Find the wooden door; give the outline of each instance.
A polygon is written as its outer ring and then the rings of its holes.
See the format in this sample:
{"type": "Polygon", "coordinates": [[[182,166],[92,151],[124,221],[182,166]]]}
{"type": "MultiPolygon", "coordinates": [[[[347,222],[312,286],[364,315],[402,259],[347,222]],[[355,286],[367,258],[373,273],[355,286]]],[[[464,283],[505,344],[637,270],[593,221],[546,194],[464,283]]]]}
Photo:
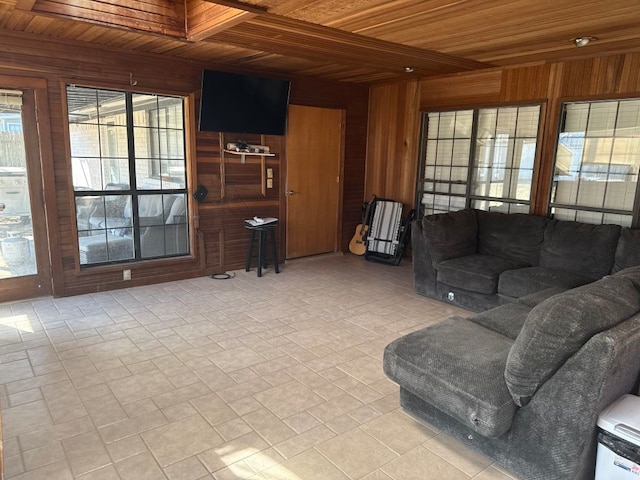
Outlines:
{"type": "Polygon", "coordinates": [[[337,250],[339,243],[339,213],[342,158],[343,154],[343,110],[290,105],[289,110],[286,144],[287,165],[286,184],[286,259],[333,252],[337,250]]]}
{"type": "Polygon", "coordinates": [[[38,132],[35,91],[31,89],[13,88],[1,88],[8,84],[0,84],[0,143],[2,147],[0,151],[0,301],[16,300],[50,294],[52,290],[51,274],[43,193],[42,165],[40,156],[41,144],[38,132]]]}

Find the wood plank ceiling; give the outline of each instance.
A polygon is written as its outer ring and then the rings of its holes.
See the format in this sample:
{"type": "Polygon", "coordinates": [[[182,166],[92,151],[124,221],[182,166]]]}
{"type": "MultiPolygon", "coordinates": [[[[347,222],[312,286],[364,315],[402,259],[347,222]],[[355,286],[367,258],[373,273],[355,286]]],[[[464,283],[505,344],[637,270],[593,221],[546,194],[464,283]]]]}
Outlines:
{"type": "Polygon", "coordinates": [[[389,82],[414,76],[426,76],[527,63],[541,63],[621,53],[640,50],[640,11],[637,0],[491,0],[261,0],[228,1],[189,0],[0,0],[0,33],[21,38],[47,38],[81,42],[149,54],[158,54],[286,76],[299,75],[361,83],[389,82]],[[577,48],[570,40],[584,36],[597,37],[587,47],[577,48]],[[414,69],[410,74],[403,71],[408,65],[414,69]]]}

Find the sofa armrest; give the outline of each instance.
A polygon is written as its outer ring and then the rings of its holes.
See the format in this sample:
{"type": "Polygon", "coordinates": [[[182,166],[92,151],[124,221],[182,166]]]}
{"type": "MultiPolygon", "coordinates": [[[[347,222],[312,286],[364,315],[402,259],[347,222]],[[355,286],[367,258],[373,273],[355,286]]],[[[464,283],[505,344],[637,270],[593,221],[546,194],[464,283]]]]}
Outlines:
{"type": "Polygon", "coordinates": [[[511,440],[507,457],[520,458],[520,462],[545,463],[550,470],[558,473],[558,478],[592,479],[595,457],[597,416],[605,407],[624,394],[636,390],[640,366],[637,360],[640,356],[640,315],[636,315],[614,327],[594,336],[559,369],[533,396],[530,403],[516,413],[511,434],[511,440]],[[546,444],[545,449],[530,449],[531,444],[546,444]],[[546,458],[528,458],[542,455],[546,458]],[[579,474],[569,475],[577,470],[579,474]]]}
{"type": "Polygon", "coordinates": [[[412,246],[412,255],[414,282],[414,286],[417,293],[432,297],[436,296],[436,280],[437,272],[433,265],[432,260],[423,232],[423,225],[421,220],[416,220],[412,222],[411,232],[412,246]]]}

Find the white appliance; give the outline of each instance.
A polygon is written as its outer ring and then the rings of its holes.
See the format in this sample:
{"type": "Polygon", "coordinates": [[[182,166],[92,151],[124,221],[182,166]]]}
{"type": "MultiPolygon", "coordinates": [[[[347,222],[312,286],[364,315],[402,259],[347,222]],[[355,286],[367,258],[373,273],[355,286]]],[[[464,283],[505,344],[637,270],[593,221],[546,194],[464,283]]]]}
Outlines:
{"type": "Polygon", "coordinates": [[[597,424],[599,428],[595,480],[640,480],[640,397],[628,394],[623,396],[608,407],[600,414],[597,424]]]}

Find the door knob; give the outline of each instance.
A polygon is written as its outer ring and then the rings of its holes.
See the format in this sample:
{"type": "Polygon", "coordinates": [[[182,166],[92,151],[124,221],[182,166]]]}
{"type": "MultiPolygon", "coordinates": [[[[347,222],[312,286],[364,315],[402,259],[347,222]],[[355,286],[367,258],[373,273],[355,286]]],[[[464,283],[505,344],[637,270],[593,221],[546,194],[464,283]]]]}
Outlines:
{"type": "Polygon", "coordinates": [[[289,196],[294,195],[299,192],[297,192],[292,190],[287,190],[286,192],[285,190],[285,195],[289,196]]]}

